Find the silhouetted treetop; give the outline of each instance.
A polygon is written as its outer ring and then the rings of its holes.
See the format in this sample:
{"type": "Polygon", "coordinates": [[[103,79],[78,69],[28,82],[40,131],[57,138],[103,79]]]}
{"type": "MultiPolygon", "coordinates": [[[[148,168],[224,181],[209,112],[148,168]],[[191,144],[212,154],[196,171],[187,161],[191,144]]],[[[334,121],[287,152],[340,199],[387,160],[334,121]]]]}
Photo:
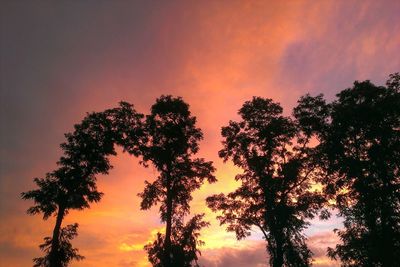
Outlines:
{"type": "Polygon", "coordinates": [[[91,113],[86,116],[81,123],[74,126],[74,132],[66,134],[66,142],[62,143],[61,147],[64,154],[60,159],[58,163],[58,169],[47,174],[45,178],[35,178],[34,180],[40,189],[30,191],[22,194],[23,199],[33,199],[37,205],[34,206],[27,211],[31,214],[42,212],[45,218],[51,216],[57,209],[57,205],[61,205],[66,209],[82,209],[88,207],[90,202],[96,202],[100,200],[102,194],[97,191],[96,182],[96,174],[107,174],[111,167],[108,156],[112,155],[116,155],[114,143],[118,143],[128,148],[132,153],[139,154],[139,145],[143,134],[141,118],[144,116],[137,113],[129,103],[121,102],[119,108],[111,109],[104,112],[91,113]]]}
{"type": "Polygon", "coordinates": [[[330,106],[326,102],[322,94],[313,97],[308,94],[301,97],[299,101],[297,106],[293,110],[293,116],[295,119],[297,124],[300,128],[303,133],[308,137],[315,137],[319,140],[319,135],[325,131],[328,123],[329,118],[330,106]]]}
{"type": "Polygon", "coordinates": [[[145,161],[152,161],[159,170],[166,167],[170,162],[177,161],[196,153],[199,148],[198,143],[203,137],[201,130],[195,126],[196,121],[196,117],[192,116],[189,110],[189,105],[184,102],[180,97],[175,98],[171,96],[161,96],[151,108],[151,114],[146,116],[146,130],[149,140],[149,145],[145,147],[143,156],[145,161]]]}
{"type": "Polygon", "coordinates": [[[360,82],[356,81],[353,87],[344,90],[337,94],[337,99],[326,105],[321,96],[315,97],[306,96],[299,101],[298,109],[305,114],[308,121],[318,118],[321,123],[317,124],[308,123],[311,130],[316,132],[320,142],[317,149],[320,151],[321,167],[325,169],[327,176],[323,180],[326,194],[334,197],[336,207],[344,218],[344,229],[337,232],[342,242],[333,249],[329,249],[329,255],[334,258],[340,258],[343,266],[397,266],[396,256],[400,254],[400,172],[400,105],[399,74],[391,74],[387,83],[387,87],[377,86],[368,81],[360,82]]]}
{"type": "Polygon", "coordinates": [[[89,207],[90,203],[100,201],[102,193],[97,190],[96,175],[101,174],[107,174],[111,167],[108,156],[116,154],[114,145],[118,144],[122,146],[132,154],[139,155],[141,142],[145,142],[142,127],[142,115],[136,112],[131,105],[125,102],[121,102],[119,107],[101,112],[87,114],[81,123],[74,125],[74,132],[65,134],[66,141],[60,145],[64,154],[57,163],[58,168],[46,174],[45,178],[34,178],[38,189],[22,193],[22,199],[33,199],[34,206],[28,209],[29,214],[43,213],[43,219],[48,219],[51,215],[56,215],[56,221],[51,240],[51,246],[44,251],[49,254],[45,257],[50,266],[55,267],[63,266],[65,260],[60,241],[62,230],[61,226],[63,218],[72,209],[80,210],[89,207]]]}
{"type": "Polygon", "coordinates": [[[275,103],[270,99],[263,99],[259,97],[254,97],[252,101],[247,101],[239,111],[239,115],[242,117],[242,121],[238,122],[229,121],[229,126],[223,127],[221,132],[224,139],[222,143],[224,147],[218,154],[226,161],[231,158],[235,165],[242,167],[247,166],[251,168],[255,167],[259,168],[268,167],[271,162],[265,161],[266,157],[272,160],[271,156],[274,154],[286,153],[285,144],[290,143],[290,140],[296,135],[296,130],[290,118],[281,115],[282,109],[279,104],[275,103]]]}
{"type": "Polygon", "coordinates": [[[312,160],[315,153],[313,149],[308,146],[310,136],[302,132],[301,128],[293,119],[282,115],[283,110],[281,106],[270,99],[255,97],[250,101],[246,101],[239,112],[241,118],[238,122],[230,121],[228,126],[222,128],[223,148],[218,154],[226,161],[231,158],[232,162],[243,169],[243,173],[236,175],[235,179],[241,182],[241,186],[232,193],[215,195],[207,198],[207,204],[214,211],[222,211],[222,215],[217,217],[221,224],[227,224],[227,230],[235,232],[238,239],[244,238],[250,235],[251,229],[255,226],[260,229],[266,240],[272,266],[309,266],[311,262],[311,251],[306,247],[305,237],[301,232],[309,225],[305,220],[314,217],[320,209],[325,200],[319,193],[310,190],[317,172],[316,167],[312,160]]]}
{"type": "Polygon", "coordinates": [[[182,266],[174,265],[177,255],[174,251],[173,237],[181,230],[179,226],[185,215],[189,214],[193,191],[201,187],[205,180],[211,183],[217,181],[213,173],[215,169],[210,161],[193,157],[199,150],[198,142],[203,138],[201,130],[196,127],[196,118],[189,112],[189,106],[180,97],[161,96],[151,108],[151,114],[146,116],[145,127],[147,141],[142,150],[144,163],[151,163],[159,172],[158,177],[152,182],[145,181],[145,190],[138,195],[142,198],[141,209],[149,209],[156,204],[160,204],[160,215],[161,221],[166,223],[166,230],[165,235],[159,238],[153,249],[148,249],[149,258],[152,262],[156,256],[162,267],[182,266]],[[154,252],[154,249],[161,249],[162,251],[154,252]],[[160,238],[164,238],[162,243],[160,238]]]}
{"type": "MultiPolygon", "coordinates": [[[[211,182],[215,182],[214,169],[211,162],[207,162],[201,158],[191,158],[198,150],[198,143],[202,138],[202,133],[200,129],[195,127],[196,118],[192,116],[189,111],[189,106],[180,98],[174,98],[171,96],[161,96],[151,108],[152,113],[146,117],[146,132],[148,140],[146,145],[143,149],[143,157],[146,162],[150,160],[160,173],[154,183],[145,182],[146,186],[143,194],[139,194],[143,199],[141,206],[144,209],[148,209],[159,202],[168,193],[164,189],[168,188],[169,192],[174,199],[174,208],[181,209],[183,215],[188,213],[189,208],[188,204],[191,199],[191,192],[200,187],[205,179],[211,182]]],[[[162,220],[166,215],[166,207],[162,205],[160,209],[162,220]]]]}

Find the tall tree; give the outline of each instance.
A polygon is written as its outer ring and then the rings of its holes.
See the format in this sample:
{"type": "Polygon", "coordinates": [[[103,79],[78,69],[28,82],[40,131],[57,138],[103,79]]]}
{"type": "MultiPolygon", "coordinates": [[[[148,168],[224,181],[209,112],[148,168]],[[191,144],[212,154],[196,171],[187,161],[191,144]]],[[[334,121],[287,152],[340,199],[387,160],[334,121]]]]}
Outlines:
{"type": "MultiPolygon", "coordinates": [[[[192,116],[189,110],[189,105],[184,102],[181,98],[175,98],[171,96],[161,96],[151,108],[151,114],[146,117],[145,127],[148,140],[146,146],[142,149],[144,162],[151,162],[153,166],[158,170],[159,176],[151,183],[146,181],[144,191],[138,195],[142,197],[141,208],[145,210],[149,209],[154,205],[160,203],[160,213],[161,221],[166,223],[166,228],[162,248],[160,241],[157,246],[163,252],[157,254],[161,265],[165,267],[180,266],[173,263],[177,260],[178,256],[174,254],[172,240],[178,237],[179,227],[173,227],[181,225],[184,216],[190,212],[190,207],[189,203],[192,199],[191,193],[202,185],[206,179],[211,183],[217,181],[213,174],[214,170],[212,162],[208,162],[201,158],[192,158],[199,150],[199,142],[203,137],[201,130],[196,127],[196,118],[192,116]]],[[[150,261],[155,254],[148,250],[150,261]]]]}
{"type": "Polygon", "coordinates": [[[309,126],[317,132],[320,143],[321,156],[325,161],[324,167],[329,175],[324,181],[326,193],[333,196],[340,216],[344,216],[344,229],[337,232],[342,242],[335,247],[329,249],[329,256],[340,259],[343,266],[398,266],[400,251],[400,99],[399,74],[392,74],[389,79],[386,87],[376,86],[369,81],[355,82],[353,87],[342,91],[337,96],[337,100],[327,105],[321,96],[316,97],[306,96],[299,101],[299,107],[310,121],[316,121],[321,122],[309,126]],[[317,110],[330,110],[327,114],[318,113],[317,110]]]}
{"type": "MultiPolygon", "coordinates": [[[[134,154],[139,154],[137,147],[141,141],[142,115],[137,113],[129,103],[121,102],[120,107],[102,112],[88,114],[80,124],[75,125],[75,131],[65,135],[67,140],[61,146],[64,155],[60,159],[56,170],[46,174],[46,178],[35,178],[34,180],[38,187],[37,189],[22,193],[22,199],[32,199],[35,204],[27,210],[30,215],[42,213],[45,220],[54,215],[56,219],[52,239],[45,239],[45,244],[41,246],[48,255],[36,262],[40,266],[47,266],[56,267],[65,266],[69,260],[80,257],[63,257],[65,251],[63,245],[68,243],[59,242],[63,232],[61,227],[63,219],[71,209],[81,210],[89,207],[91,202],[98,202],[103,194],[97,190],[96,181],[96,174],[107,174],[111,167],[108,156],[116,154],[114,147],[115,142],[121,145],[134,154]]],[[[69,241],[76,233],[76,227],[68,229],[74,230],[74,234],[67,235],[69,241]]]]}
{"type": "Polygon", "coordinates": [[[270,99],[255,97],[250,101],[246,101],[238,113],[242,119],[238,122],[230,121],[228,126],[222,128],[223,148],[218,155],[226,161],[231,159],[235,165],[243,169],[244,173],[236,175],[235,179],[241,182],[241,186],[233,192],[226,195],[222,194],[207,197],[207,204],[214,211],[222,211],[222,215],[217,217],[221,224],[228,224],[227,230],[235,232],[238,240],[249,236],[252,228],[258,226],[267,242],[267,249],[270,255],[270,265],[275,267],[288,266],[309,266],[312,254],[305,244],[306,237],[301,233],[308,225],[305,219],[314,218],[324,201],[322,197],[318,192],[310,190],[317,170],[310,159],[314,155],[314,151],[309,145],[312,134],[299,127],[297,122],[282,115],[282,107],[270,99]]]}

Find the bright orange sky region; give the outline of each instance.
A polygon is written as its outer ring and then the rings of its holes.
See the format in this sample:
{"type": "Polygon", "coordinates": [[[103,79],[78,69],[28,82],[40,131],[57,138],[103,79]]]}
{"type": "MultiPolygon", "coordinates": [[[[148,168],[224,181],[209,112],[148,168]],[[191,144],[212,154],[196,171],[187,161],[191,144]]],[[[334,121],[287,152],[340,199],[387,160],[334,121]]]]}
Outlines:
{"type": "MultiPolygon", "coordinates": [[[[20,193],[34,188],[32,178],[41,177],[53,169],[61,153],[58,145],[64,141],[63,133],[70,131],[88,112],[114,107],[122,100],[132,103],[138,111],[146,114],[157,97],[165,93],[183,97],[198,120],[198,126],[204,131],[204,139],[201,143],[199,156],[214,161],[218,182],[211,185],[207,184],[195,193],[191,205],[192,213],[205,212],[212,226],[202,231],[202,239],[207,243],[202,249],[201,264],[207,267],[267,266],[265,243],[257,231],[246,240],[236,241],[234,234],[226,232],[205,204],[205,198],[211,194],[232,191],[237,185],[233,178],[240,170],[218,158],[217,152],[221,147],[220,129],[231,119],[237,119],[237,111],[245,101],[254,96],[268,97],[280,102],[288,115],[300,95],[324,93],[330,100],[339,91],[351,86],[354,81],[369,79],[378,84],[383,84],[389,74],[400,70],[399,48],[400,44],[400,1],[125,1],[15,1],[8,0],[0,2],[0,85],[1,93],[0,132],[0,266],[32,266],[32,258],[42,255],[38,248],[43,237],[51,235],[54,219],[43,221],[40,216],[28,216],[25,212],[31,203],[20,200],[20,193]]],[[[79,222],[79,237],[73,243],[87,259],[71,264],[77,267],[150,266],[143,248],[164,227],[160,222],[157,208],[141,212],[137,194],[143,190],[145,180],[153,180],[157,173],[152,167],[146,168],[138,164],[138,160],[119,151],[118,156],[112,158],[113,169],[108,176],[98,176],[98,187],[105,195],[101,202],[84,211],[73,211],[66,218],[63,224],[79,222]]],[[[326,247],[335,245],[338,241],[331,229],[341,226],[341,219],[334,216],[328,221],[313,221],[307,232],[309,239],[308,243],[314,254],[316,267],[340,266],[338,262],[329,261],[326,256],[326,247]]]]}

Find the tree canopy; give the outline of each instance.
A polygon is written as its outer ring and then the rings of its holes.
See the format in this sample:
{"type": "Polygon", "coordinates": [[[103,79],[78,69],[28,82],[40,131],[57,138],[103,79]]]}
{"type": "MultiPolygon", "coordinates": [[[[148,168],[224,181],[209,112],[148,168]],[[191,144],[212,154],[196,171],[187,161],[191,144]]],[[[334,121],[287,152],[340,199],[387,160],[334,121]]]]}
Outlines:
{"type": "Polygon", "coordinates": [[[285,265],[290,266],[309,266],[311,261],[311,252],[307,247],[305,242],[306,238],[302,232],[308,225],[306,219],[313,218],[324,203],[324,198],[317,192],[310,191],[316,170],[311,159],[315,151],[308,146],[311,135],[301,129],[296,121],[282,115],[283,110],[281,106],[270,99],[255,97],[250,101],[246,101],[239,111],[241,120],[236,122],[230,121],[228,126],[222,128],[223,148],[218,154],[226,161],[231,159],[235,165],[243,168],[243,174],[239,174],[234,178],[241,182],[241,186],[233,192],[226,195],[222,194],[207,197],[207,205],[214,211],[222,211],[222,215],[218,216],[221,224],[227,224],[227,230],[235,232],[238,239],[244,238],[250,235],[251,227],[259,227],[267,242],[267,249],[270,255],[270,265],[276,267],[285,265]]]}
{"type": "MultiPolygon", "coordinates": [[[[175,220],[172,227],[173,231],[171,235],[171,253],[173,256],[170,263],[173,266],[189,267],[194,266],[199,267],[198,262],[198,255],[201,254],[198,246],[204,245],[204,242],[199,239],[200,235],[199,231],[203,228],[209,226],[209,223],[203,220],[204,214],[194,215],[184,226],[183,221],[175,220]]],[[[155,267],[165,267],[163,259],[165,247],[165,235],[158,233],[156,240],[152,243],[145,246],[145,249],[148,253],[149,262],[155,267]]]]}
{"type": "Polygon", "coordinates": [[[320,157],[324,159],[322,166],[328,174],[324,180],[325,193],[333,197],[340,216],[344,216],[344,229],[337,231],[342,242],[329,250],[329,256],[340,259],[343,266],[397,266],[400,249],[400,176],[399,170],[400,162],[400,103],[399,74],[392,74],[389,79],[386,86],[376,86],[369,81],[355,82],[353,87],[344,90],[337,94],[337,99],[327,105],[322,96],[312,97],[308,95],[299,100],[299,107],[307,116],[308,126],[316,132],[319,140],[320,157]],[[319,114],[320,110],[329,111],[319,114]]]}
{"type": "MultiPolygon", "coordinates": [[[[309,225],[309,220],[317,216],[324,220],[330,217],[327,207],[334,207],[344,219],[344,228],[336,231],[341,241],[336,247],[328,249],[328,256],[339,260],[344,267],[368,266],[397,267],[400,253],[400,75],[396,73],[389,76],[386,86],[377,86],[369,81],[355,82],[353,86],[338,93],[336,99],[328,104],[323,95],[301,97],[291,116],[283,116],[283,107],[271,99],[258,97],[244,103],[238,113],[240,118],[221,128],[222,148],[218,154],[225,162],[229,160],[244,171],[234,177],[241,185],[231,193],[211,195],[206,200],[208,207],[219,214],[216,219],[229,230],[235,233],[238,240],[248,237],[253,229],[259,229],[265,238],[270,266],[311,266],[313,253],[307,246],[304,231],[309,225]]],[[[121,102],[117,108],[90,113],[66,135],[66,141],[61,144],[62,154],[55,170],[46,174],[44,178],[35,178],[36,189],[22,193],[22,198],[31,200],[35,203],[26,211],[30,214],[42,214],[44,221],[53,216],[56,218],[52,236],[44,238],[44,243],[38,247],[46,254],[34,260],[34,267],[65,267],[73,260],[84,259],[70,241],[77,236],[78,223],[62,226],[63,218],[72,210],[82,210],[101,200],[103,194],[97,189],[97,175],[108,173],[111,168],[109,157],[116,154],[115,145],[121,146],[124,151],[141,158],[141,162],[145,167],[152,166],[158,175],[145,183],[144,190],[137,195],[141,198],[140,209],[147,210],[158,205],[161,222],[165,224],[165,233],[158,233],[155,241],[145,246],[149,261],[156,267],[183,267],[198,266],[199,247],[205,243],[200,240],[200,230],[210,224],[204,220],[204,214],[195,214],[188,218],[192,193],[206,183],[217,182],[213,162],[197,157],[203,133],[196,125],[196,117],[191,114],[189,106],[181,97],[163,96],[157,99],[147,117],[139,113],[128,102],[121,102]]]]}
{"type": "MultiPolygon", "coordinates": [[[[49,254],[44,262],[48,262],[51,267],[63,266],[67,258],[63,257],[63,248],[60,243],[62,231],[61,226],[63,218],[72,209],[82,210],[89,207],[91,202],[99,202],[103,194],[97,190],[96,175],[101,174],[107,174],[111,167],[108,156],[116,154],[114,144],[120,144],[134,154],[138,155],[138,147],[142,139],[141,120],[143,116],[135,111],[132,105],[122,101],[118,108],[107,110],[103,112],[91,113],[84,118],[81,123],[74,126],[74,132],[65,134],[66,142],[61,144],[63,155],[57,163],[58,168],[52,172],[46,174],[46,178],[37,178],[33,179],[38,188],[21,194],[23,199],[30,199],[34,200],[34,205],[27,210],[29,214],[43,214],[43,219],[47,219],[53,215],[57,216],[50,247],[46,244],[51,240],[46,238],[44,251],[49,254]]],[[[71,229],[76,231],[76,227],[71,229]]]]}
{"type": "MultiPolygon", "coordinates": [[[[161,221],[166,223],[166,229],[163,242],[157,240],[152,249],[148,246],[149,258],[153,263],[156,256],[164,267],[177,266],[174,262],[180,257],[174,248],[178,246],[177,241],[186,241],[178,238],[183,228],[181,221],[185,215],[189,214],[192,197],[191,193],[202,185],[206,179],[210,183],[216,182],[212,162],[206,161],[202,158],[192,158],[199,150],[199,142],[203,137],[201,130],[196,127],[196,118],[189,112],[189,106],[180,98],[175,98],[171,96],[161,96],[151,108],[151,113],[146,117],[145,128],[147,141],[142,150],[144,163],[150,162],[156,168],[159,173],[158,177],[152,182],[145,181],[145,190],[138,195],[142,198],[141,209],[147,210],[160,202],[160,215],[161,221]],[[162,249],[162,252],[153,252],[157,249],[162,249]]],[[[192,219],[192,224],[197,223],[194,229],[206,226],[200,219],[192,219]]],[[[190,251],[197,251],[195,245],[190,251]]],[[[193,246],[198,243],[192,242],[193,246]]],[[[189,257],[194,260],[194,256],[189,257]]]]}
{"type": "MultiPolygon", "coordinates": [[[[76,224],[68,225],[65,227],[61,228],[59,238],[59,245],[58,252],[59,262],[62,267],[68,266],[71,261],[75,260],[79,261],[84,259],[84,257],[78,254],[78,249],[73,248],[70,241],[78,235],[77,232],[78,224],[74,223],[76,224]]],[[[34,259],[34,267],[46,267],[51,266],[52,262],[51,262],[52,238],[50,237],[44,237],[44,243],[39,246],[42,251],[45,252],[45,256],[34,259]]]]}

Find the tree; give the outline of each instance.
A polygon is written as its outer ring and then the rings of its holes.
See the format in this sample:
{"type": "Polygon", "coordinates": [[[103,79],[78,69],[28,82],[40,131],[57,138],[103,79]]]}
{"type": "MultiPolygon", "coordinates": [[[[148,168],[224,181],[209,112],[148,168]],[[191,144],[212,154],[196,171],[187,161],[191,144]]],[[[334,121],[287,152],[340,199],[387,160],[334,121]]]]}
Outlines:
{"type": "Polygon", "coordinates": [[[173,264],[177,256],[173,250],[173,238],[177,237],[179,230],[179,226],[185,215],[189,214],[190,210],[189,203],[192,199],[191,193],[202,185],[206,179],[210,183],[217,181],[213,174],[214,170],[212,162],[208,162],[201,158],[192,158],[199,150],[198,142],[203,138],[201,130],[196,127],[196,118],[192,116],[189,110],[189,106],[180,98],[175,98],[171,96],[161,96],[151,108],[151,114],[146,117],[145,127],[148,140],[146,145],[142,148],[143,154],[143,161],[146,165],[150,161],[160,174],[153,183],[145,181],[145,188],[143,192],[138,195],[142,198],[141,209],[146,210],[159,203],[160,203],[160,213],[161,221],[166,223],[166,229],[163,242],[157,240],[156,247],[162,249],[162,253],[154,253],[149,249],[149,259],[153,262],[152,255],[156,255],[162,266],[167,267],[178,266],[173,264]]]}
{"type": "Polygon", "coordinates": [[[337,94],[337,100],[327,105],[321,96],[316,97],[306,96],[299,101],[300,108],[307,114],[308,119],[321,122],[321,123],[308,126],[318,132],[320,156],[326,163],[320,166],[325,168],[328,175],[324,181],[326,194],[333,197],[340,216],[344,216],[344,229],[337,231],[342,242],[327,252],[330,257],[341,260],[343,266],[398,266],[400,250],[400,99],[399,74],[392,74],[389,79],[386,87],[376,86],[369,81],[355,82],[353,87],[344,90],[337,94]],[[316,110],[329,110],[326,114],[317,114],[316,110]]]}
{"type": "MultiPolygon", "coordinates": [[[[60,259],[61,266],[66,267],[70,261],[75,260],[79,261],[84,259],[84,257],[78,254],[78,249],[72,247],[70,241],[77,236],[77,232],[78,224],[72,224],[62,228],[60,232],[59,241],[59,250],[58,255],[60,259]]],[[[34,260],[34,267],[45,267],[50,266],[51,251],[53,242],[51,237],[45,237],[44,240],[45,242],[39,246],[41,250],[45,252],[46,255],[44,257],[36,258],[34,260]]]]}
{"type": "MultiPolygon", "coordinates": [[[[238,240],[249,236],[252,228],[258,226],[267,242],[267,249],[270,255],[270,265],[275,267],[286,266],[309,266],[312,254],[305,244],[306,237],[301,233],[308,225],[306,219],[313,218],[324,203],[324,199],[318,192],[309,190],[318,171],[311,160],[315,152],[309,145],[311,134],[300,127],[296,121],[282,115],[282,107],[270,99],[255,97],[251,101],[247,101],[239,111],[241,118],[238,122],[230,121],[228,126],[222,128],[223,148],[218,155],[226,161],[230,158],[235,165],[243,169],[244,173],[236,175],[235,179],[241,182],[241,186],[233,192],[226,195],[222,194],[207,197],[207,204],[214,211],[222,211],[222,215],[217,217],[221,224],[227,224],[227,230],[235,232],[238,240]]],[[[322,214],[327,216],[326,212],[322,214]]]]}
{"type": "MultiPolygon", "coordinates": [[[[208,222],[203,221],[204,214],[199,215],[194,215],[185,226],[181,221],[175,221],[172,227],[174,230],[171,235],[171,253],[173,256],[170,263],[172,266],[189,267],[193,266],[199,267],[197,262],[198,258],[197,254],[201,254],[197,246],[205,245],[203,241],[199,240],[200,233],[198,232],[204,227],[210,226],[208,222]]],[[[157,238],[153,243],[145,246],[145,250],[148,252],[149,260],[154,267],[163,267],[164,265],[162,259],[163,259],[165,235],[158,233],[157,238]]]]}
{"type": "MultiPolygon", "coordinates": [[[[102,112],[88,114],[80,124],[75,125],[75,132],[64,135],[67,140],[60,145],[64,154],[58,162],[58,169],[46,174],[46,178],[34,178],[38,189],[22,193],[22,198],[34,200],[35,205],[29,208],[27,212],[32,215],[42,213],[45,220],[54,215],[56,219],[52,239],[46,239],[45,245],[41,246],[48,255],[42,260],[37,260],[38,264],[54,267],[65,266],[69,260],[78,258],[77,257],[65,258],[63,248],[60,242],[63,232],[61,227],[63,219],[71,209],[81,210],[89,207],[91,203],[100,201],[102,193],[97,190],[96,181],[96,174],[107,174],[111,167],[108,156],[116,154],[114,144],[120,144],[134,154],[139,154],[137,147],[141,141],[142,115],[137,113],[129,103],[121,102],[120,107],[102,112]],[[47,243],[51,240],[51,246],[47,243]]],[[[66,228],[75,231],[73,235],[68,235],[72,237],[76,235],[76,228],[66,228]]]]}

